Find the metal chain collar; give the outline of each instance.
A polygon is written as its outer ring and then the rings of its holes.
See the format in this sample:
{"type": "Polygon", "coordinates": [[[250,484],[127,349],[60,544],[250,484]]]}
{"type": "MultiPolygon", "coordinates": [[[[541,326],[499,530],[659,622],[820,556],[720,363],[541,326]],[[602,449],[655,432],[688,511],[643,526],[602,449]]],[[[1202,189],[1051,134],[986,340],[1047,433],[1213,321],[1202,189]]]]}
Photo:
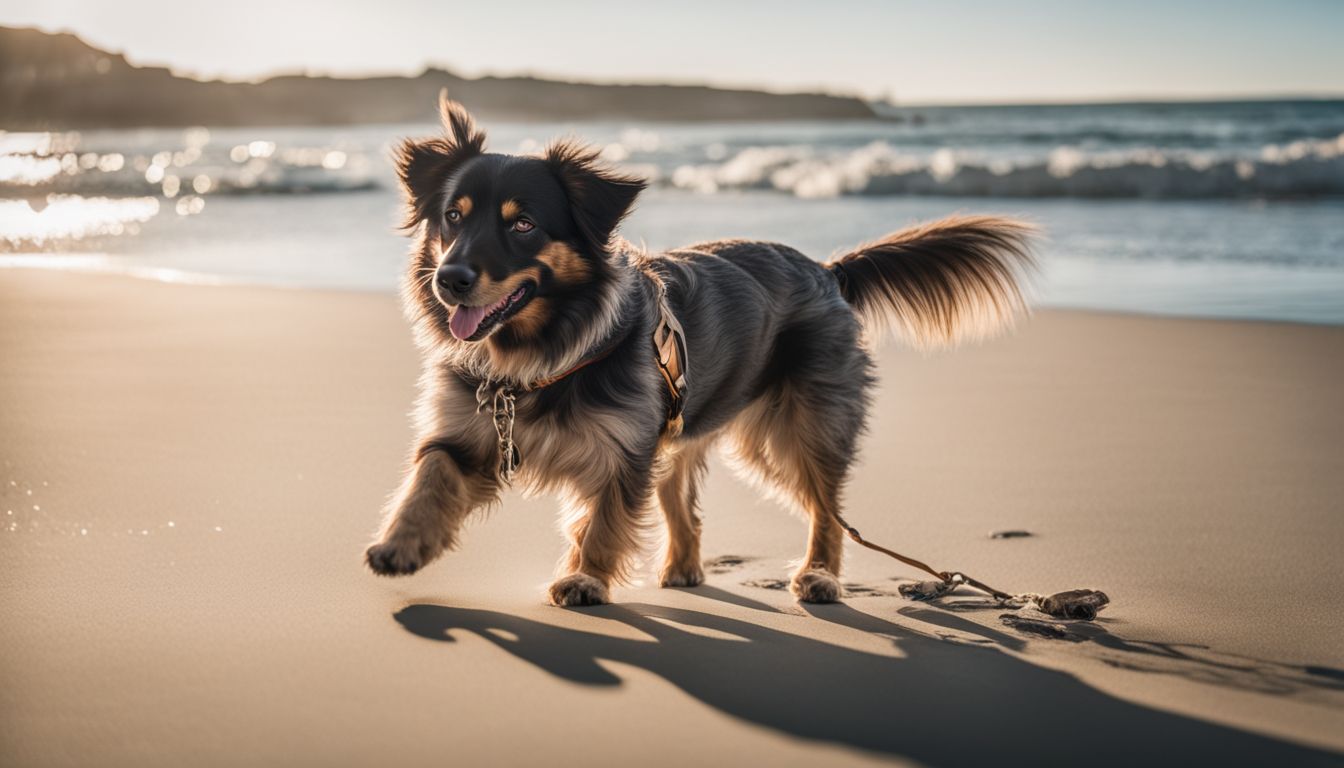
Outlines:
{"type": "Polygon", "coordinates": [[[513,438],[516,395],[512,387],[506,384],[498,384],[483,379],[477,388],[476,395],[479,413],[489,408],[495,430],[497,434],[499,463],[497,469],[497,476],[505,483],[511,486],[521,461],[521,456],[513,438]]]}

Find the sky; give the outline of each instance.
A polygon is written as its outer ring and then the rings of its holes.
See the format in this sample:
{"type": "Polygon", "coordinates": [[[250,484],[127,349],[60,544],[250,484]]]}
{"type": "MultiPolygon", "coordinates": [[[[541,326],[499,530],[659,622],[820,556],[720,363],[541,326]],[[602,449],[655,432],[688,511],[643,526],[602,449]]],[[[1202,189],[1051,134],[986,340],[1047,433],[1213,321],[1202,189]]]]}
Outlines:
{"type": "Polygon", "coordinates": [[[757,87],[782,91],[819,90],[913,103],[996,103],[1344,94],[1344,0],[1305,0],[1200,2],[976,0],[776,2],[684,0],[654,4],[623,0],[420,2],[405,0],[366,2],[254,0],[202,3],[161,0],[0,0],[0,24],[75,32],[95,46],[124,53],[136,65],[166,65],[188,76],[254,80],[280,71],[325,74],[416,73],[429,63],[468,75],[525,73],[602,82],[688,82],[757,87]]]}

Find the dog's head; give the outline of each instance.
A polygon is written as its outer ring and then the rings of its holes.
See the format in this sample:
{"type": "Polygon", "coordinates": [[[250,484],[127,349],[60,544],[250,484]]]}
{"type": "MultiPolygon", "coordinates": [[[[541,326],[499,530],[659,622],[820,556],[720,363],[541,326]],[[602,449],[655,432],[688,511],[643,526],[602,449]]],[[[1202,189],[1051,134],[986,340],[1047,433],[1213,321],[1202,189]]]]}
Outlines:
{"type": "Polygon", "coordinates": [[[619,276],[611,242],[616,228],[646,184],[600,166],[595,150],[567,141],[552,143],[541,156],[515,156],[485,152],[485,138],[461,104],[441,98],[444,136],[401,143],[395,159],[407,200],[406,229],[419,234],[408,278],[408,297],[440,344],[490,346],[495,356],[533,352],[558,360],[563,346],[578,343],[604,310],[605,287],[619,276]]]}

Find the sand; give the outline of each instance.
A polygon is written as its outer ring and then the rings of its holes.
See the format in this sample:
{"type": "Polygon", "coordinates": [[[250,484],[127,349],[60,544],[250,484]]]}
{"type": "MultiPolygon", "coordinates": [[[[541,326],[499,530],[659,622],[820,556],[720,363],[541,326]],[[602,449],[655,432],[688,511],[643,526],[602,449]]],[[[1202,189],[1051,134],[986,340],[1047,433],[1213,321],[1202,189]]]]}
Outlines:
{"type": "Polygon", "coordinates": [[[879,355],[882,386],[848,498],[848,517],[871,538],[1012,590],[1105,589],[1115,601],[1094,624],[1060,624],[1061,637],[1044,636],[967,593],[932,605],[901,600],[894,588],[916,572],[851,546],[845,575],[852,596],[840,606],[800,606],[775,587],[804,545],[804,524],[715,464],[704,499],[709,583],[698,590],[658,590],[652,552],[640,583],[615,590],[618,605],[570,611],[544,606],[541,592],[561,551],[553,500],[507,496],[500,510],[468,527],[463,548],[407,580],[375,579],[359,558],[404,461],[417,359],[392,296],[172,285],[123,278],[10,269],[0,275],[0,765],[134,766],[277,764],[710,765],[1339,764],[1344,761],[1344,508],[1344,328],[1043,311],[1006,339],[929,357],[887,346],[879,355]],[[990,540],[998,529],[1028,529],[1032,538],[990,540]]]}

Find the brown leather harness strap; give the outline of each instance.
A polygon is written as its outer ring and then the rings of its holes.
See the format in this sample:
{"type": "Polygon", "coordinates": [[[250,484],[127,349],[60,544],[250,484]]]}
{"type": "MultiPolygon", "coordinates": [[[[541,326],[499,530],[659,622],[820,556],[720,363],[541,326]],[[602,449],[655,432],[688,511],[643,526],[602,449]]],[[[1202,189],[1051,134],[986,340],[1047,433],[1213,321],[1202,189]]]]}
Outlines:
{"type": "Polygon", "coordinates": [[[668,303],[666,282],[649,267],[643,271],[650,276],[658,290],[657,298],[659,314],[652,336],[658,367],[669,393],[669,405],[664,433],[669,437],[675,437],[681,434],[684,425],[683,414],[688,383],[687,374],[687,350],[684,330],[668,303]]]}

